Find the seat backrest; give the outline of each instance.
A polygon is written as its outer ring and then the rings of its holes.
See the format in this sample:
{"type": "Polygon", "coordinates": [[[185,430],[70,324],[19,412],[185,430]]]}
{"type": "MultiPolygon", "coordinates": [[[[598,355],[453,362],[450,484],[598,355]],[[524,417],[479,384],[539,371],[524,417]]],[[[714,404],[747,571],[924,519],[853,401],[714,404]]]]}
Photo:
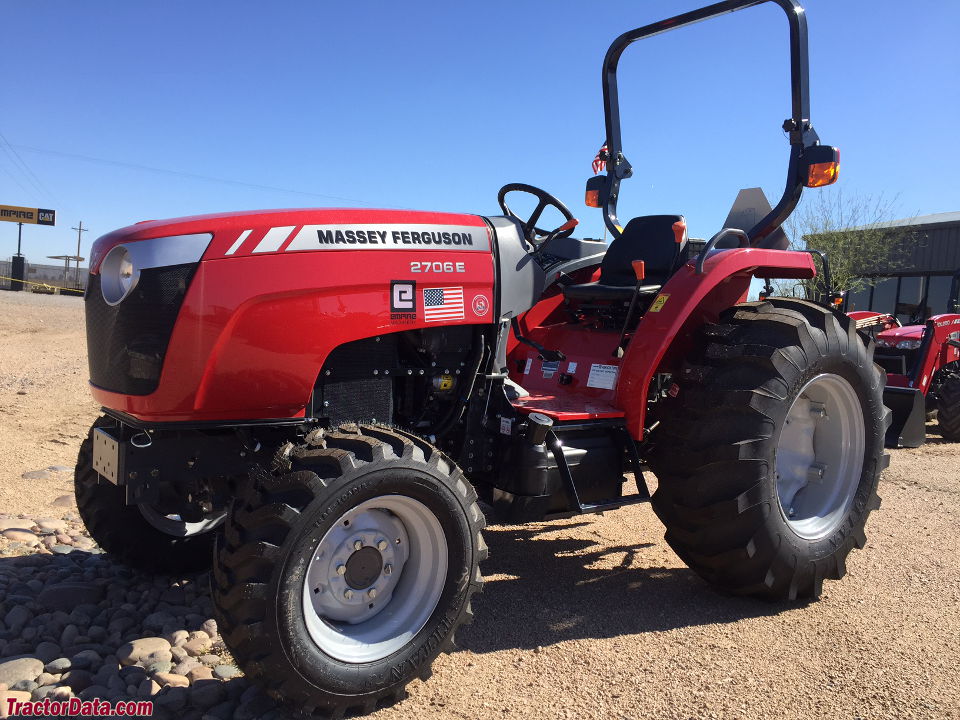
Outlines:
{"type": "Polygon", "coordinates": [[[605,285],[632,286],[637,282],[632,265],[633,260],[644,260],[646,279],[650,284],[663,284],[673,274],[686,244],[686,236],[681,243],[676,242],[673,224],[684,219],[679,215],[653,215],[633,218],[626,226],[621,235],[610,244],[601,263],[600,283],[605,285]]]}

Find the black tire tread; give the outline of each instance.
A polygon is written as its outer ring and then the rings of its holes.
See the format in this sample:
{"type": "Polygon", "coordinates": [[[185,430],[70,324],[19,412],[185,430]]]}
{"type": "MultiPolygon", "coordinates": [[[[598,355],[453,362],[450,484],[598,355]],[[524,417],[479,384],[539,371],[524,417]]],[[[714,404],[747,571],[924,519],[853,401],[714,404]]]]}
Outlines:
{"type": "Polygon", "coordinates": [[[950,442],[960,442],[960,372],[952,372],[947,376],[938,389],[937,418],[939,431],[943,438],[950,442]]]}
{"type": "Polygon", "coordinates": [[[441,651],[451,652],[455,647],[452,641],[456,628],[472,620],[471,597],[482,590],[483,581],[478,566],[489,554],[481,532],[486,523],[477,503],[477,493],[456,465],[437,449],[415,435],[387,426],[351,425],[342,430],[308,435],[306,444],[292,449],[287,455],[288,472],[258,472],[235,499],[235,508],[218,548],[212,581],[217,620],[227,644],[243,672],[277,699],[313,714],[331,718],[368,713],[404,698],[408,678],[375,694],[363,696],[320,695],[289,669],[281,648],[263,628],[271,607],[266,595],[269,582],[281,561],[279,547],[309,504],[327,487],[345,473],[371,463],[403,459],[431,467],[446,476],[447,485],[456,492],[467,511],[476,551],[464,606],[447,642],[432,650],[418,670],[421,679],[429,676],[432,663],[441,651]]]}
{"type": "MultiPolygon", "coordinates": [[[[764,449],[775,430],[775,421],[764,412],[765,404],[785,398],[789,388],[789,380],[818,355],[839,353],[857,361],[858,367],[872,365],[872,395],[879,404],[886,375],[872,363],[873,345],[864,348],[853,323],[811,302],[780,298],[741,304],[725,312],[718,323],[705,326],[702,331],[702,350],[683,366],[677,380],[681,392],[662,419],[650,465],[660,481],[651,506],[667,528],[665,538],[678,556],[703,578],[729,592],[777,600],[818,598],[824,578],[838,579],[845,573],[845,555],[865,542],[862,522],[847,535],[835,552],[806,567],[795,557],[787,562],[778,550],[779,541],[761,530],[769,513],[780,511],[766,499],[763,484],[769,468],[764,449]]],[[[863,516],[880,504],[874,479],[863,516]]],[[[876,476],[886,463],[878,449],[876,476]]]]}

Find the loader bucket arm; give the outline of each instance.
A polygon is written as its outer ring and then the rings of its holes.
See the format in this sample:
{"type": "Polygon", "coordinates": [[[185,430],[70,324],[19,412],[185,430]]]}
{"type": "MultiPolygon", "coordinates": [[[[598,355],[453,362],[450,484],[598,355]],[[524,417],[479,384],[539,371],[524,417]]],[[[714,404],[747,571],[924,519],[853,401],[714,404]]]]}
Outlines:
{"type": "Polygon", "coordinates": [[[747,231],[752,247],[767,247],[763,241],[784,222],[799,202],[804,184],[805,166],[802,161],[806,150],[819,145],[819,139],[810,122],[807,26],[804,10],[796,0],[727,0],[626,32],[613,41],[604,58],[602,76],[606,139],[609,161],[598,200],[604,212],[604,222],[615,238],[622,233],[616,212],[620,181],[632,176],[632,168],[623,155],[618,96],[617,71],[620,58],[625,49],[636,41],[766,2],[774,2],[784,10],[789,24],[791,63],[790,75],[791,81],[792,115],[784,123],[783,128],[788,133],[791,149],[785,189],[777,205],[752,228],[747,231]]]}

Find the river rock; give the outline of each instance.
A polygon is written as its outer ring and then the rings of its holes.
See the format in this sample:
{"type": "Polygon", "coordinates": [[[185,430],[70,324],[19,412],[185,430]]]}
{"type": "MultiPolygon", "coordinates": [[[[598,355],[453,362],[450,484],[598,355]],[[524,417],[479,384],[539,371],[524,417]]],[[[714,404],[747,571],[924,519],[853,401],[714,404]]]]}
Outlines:
{"type": "Polygon", "coordinates": [[[165,653],[169,654],[171,649],[170,643],[166,639],[158,637],[146,637],[134,640],[123,645],[117,650],[116,654],[119,661],[122,665],[133,665],[146,659],[150,656],[165,653]]]}
{"type": "Polygon", "coordinates": [[[90,604],[95,605],[103,600],[105,590],[104,586],[92,583],[72,582],[62,582],[47,587],[37,597],[38,604],[47,609],[68,611],[81,604],[90,604]]]}
{"type": "Polygon", "coordinates": [[[20,543],[29,546],[35,546],[40,544],[40,540],[36,534],[29,530],[18,528],[13,528],[2,531],[2,535],[7,539],[11,541],[20,543]]]}
{"type": "Polygon", "coordinates": [[[43,662],[38,659],[30,657],[16,658],[0,662],[0,684],[10,687],[23,680],[35,681],[36,679],[44,669],[43,662]]]}
{"type": "Polygon", "coordinates": [[[158,672],[153,675],[154,680],[158,682],[161,686],[184,687],[188,687],[190,683],[189,679],[185,676],[170,672],[158,672]]]}

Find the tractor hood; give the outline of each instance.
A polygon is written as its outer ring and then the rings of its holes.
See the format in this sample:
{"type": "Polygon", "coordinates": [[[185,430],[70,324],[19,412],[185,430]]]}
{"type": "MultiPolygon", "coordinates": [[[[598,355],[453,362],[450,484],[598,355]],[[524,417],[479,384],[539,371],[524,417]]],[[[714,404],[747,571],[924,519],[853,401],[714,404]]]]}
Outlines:
{"type": "Polygon", "coordinates": [[[891,329],[878,333],[877,338],[885,340],[889,342],[898,342],[903,340],[914,339],[918,340],[922,337],[924,329],[924,325],[911,325],[891,329]]]}
{"type": "Polygon", "coordinates": [[[265,253],[322,250],[426,249],[491,251],[490,238],[485,220],[477,215],[372,209],[315,208],[231,212],[161,220],[143,221],[104,235],[95,242],[91,252],[90,270],[96,274],[104,257],[115,245],[161,238],[177,238],[178,244],[197,248],[196,259],[211,260],[265,253]]]}

